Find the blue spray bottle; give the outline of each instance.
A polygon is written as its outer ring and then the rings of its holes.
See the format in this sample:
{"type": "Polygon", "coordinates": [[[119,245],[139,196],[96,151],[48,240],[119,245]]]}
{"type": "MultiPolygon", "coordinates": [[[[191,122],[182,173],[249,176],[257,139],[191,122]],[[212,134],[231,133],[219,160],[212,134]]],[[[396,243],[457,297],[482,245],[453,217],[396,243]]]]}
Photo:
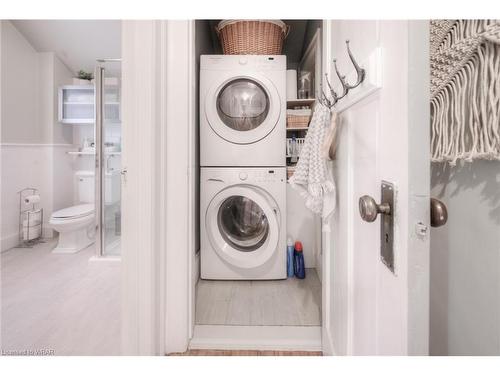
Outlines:
{"type": "Polygon", "coordinates": [[[294,245],[293,241],[291,237],[288,237],[287,242],[287,277],[289,278],[294,276],[294,245]]]}

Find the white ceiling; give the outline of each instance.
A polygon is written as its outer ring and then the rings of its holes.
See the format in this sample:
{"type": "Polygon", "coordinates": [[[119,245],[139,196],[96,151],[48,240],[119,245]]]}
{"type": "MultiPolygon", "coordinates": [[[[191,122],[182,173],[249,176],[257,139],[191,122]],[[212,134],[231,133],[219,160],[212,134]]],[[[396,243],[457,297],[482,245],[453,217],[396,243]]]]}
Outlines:
{"type": "Polygon", "coordinates": [[[121,20],[13,20],[12,22],[38,52],[55,52],[60,59],[75,73],[82,69],[89,72],[94,72],[96,58],[121,58],[121,20]]]}

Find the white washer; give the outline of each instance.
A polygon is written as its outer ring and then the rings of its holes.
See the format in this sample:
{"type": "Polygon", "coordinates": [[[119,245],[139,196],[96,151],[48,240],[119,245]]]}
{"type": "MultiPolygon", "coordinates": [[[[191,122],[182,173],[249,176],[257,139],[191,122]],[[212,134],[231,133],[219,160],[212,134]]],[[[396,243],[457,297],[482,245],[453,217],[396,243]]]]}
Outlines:
{"type": "Polygon", "coordinates": [[[286,55],[202,55],[200,65],[200,166],[286,166],[286,55]]]}
{"type": "Polygon", "coordinates": [[[225,168],[201,168],[200,226],[201,238],[201,279],[235,280],[285,279],[286,273],[286,168],[225,168]]]}

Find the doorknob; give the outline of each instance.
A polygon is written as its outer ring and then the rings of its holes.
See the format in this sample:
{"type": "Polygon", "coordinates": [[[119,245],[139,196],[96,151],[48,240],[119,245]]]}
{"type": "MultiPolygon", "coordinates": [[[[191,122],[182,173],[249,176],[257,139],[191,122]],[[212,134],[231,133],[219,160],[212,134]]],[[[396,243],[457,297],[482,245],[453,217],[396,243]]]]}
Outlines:
{"type": "Polygon", "coordinates": [[[377,204],[374,198],[368,195],[365,195],[359,198],[359,209],[360,215],[363,220],[368,222],[372,222],[376,220],[378,214],[391,214],[391,208],[389,203],[385,203],[377,204]]]}
{"type": "Polygon", "coordinates": [[[127,182],[127,167],[124,167],[120,172],[120,173],[123,178],[123,183],[126,184],[127,182]]]}
{"type": "Polygon", "coordinates": [[[448,217],[447,209],[445,204],[441,201],[435,198],[430,198],[430,205],[431,227],[439,227],[445,225],[447,221],[448,217]]]}
{"type": "Polygon", "coordinates": [[[376,219],[378,214],[381,214],[380,227],[380,253],[382,261],[393,273],[395,269],[394,264],[393,240],[394,236],[394,201],[395,185],[387,181],[381,181],[381,203],[377,204],[374,198],[368,195],[365,195],[359,198],[359,210],[361,218],[367,222],[374,222],[376,219]]]}

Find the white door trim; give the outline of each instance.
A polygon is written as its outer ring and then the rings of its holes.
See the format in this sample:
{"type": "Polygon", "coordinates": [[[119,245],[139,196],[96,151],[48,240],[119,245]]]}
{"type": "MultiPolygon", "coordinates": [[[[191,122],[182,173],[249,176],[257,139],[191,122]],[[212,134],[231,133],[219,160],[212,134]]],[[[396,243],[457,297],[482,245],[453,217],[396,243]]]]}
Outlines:
{"type": "MultiPolygon", "coordinates": [[[[331,235],[322,234],[322,263],[322,328],[322,350],[324,355],[336,355],[333,336],[333,323],[331,318],[333,315],[332,306],[332,292],[333,282],[331,266],[331,258],[333,257],[334,245],[331,240],[331,235]]],[[[328,72],[329,77],[332,77],[333,67],[332,44],[332,20],[322,20],[322,62],[323,72],[328,72]]],[[[328,87],[323,73],[321,79],[323,87],[328,87]]]]}
{"type": "Polygon", "coordinates": [[[194,39],[192,21],[145,21],[124,21],[122,25],[123,93],[123,165],[127,170],[122,193],[123,220],[122,229],[122,354],[135,355],[163,355],[170,352],[185,351],[191,334],[190,329],[192,314],[188,297],[193,298],[191,291],[191,274],[194,258],[194,205],[193,196],[194,150],[190,141],[194,131],[193,93],[194,39]]]}
{"type": "Polygon", "coordinates": [[[188,179],[187,183],[188,191],[188,269],[188,341],[192,338],[194,333],[195,317],[195,293],[196,283],[198,279],[200,258],[196,253],[196,222],[200,219],[197,217],[196,204],[198,199],[196,186],[198,169],[197,154],[197,120],[196,112],[198,109],[196,105],[197,89],[196,75],[195,24],[195,20],[188,21],[188,39],[187,43],[188,47],[187,65],[190,69],[188,73],[189,92],[187,100],[187,107],[188,120],[187,124],[188,132],[187,140],[188,144],[188,179]]]}
{"type": "Polygon", "coordinates": [[[238,326],[216,325],[196,325],[194,331],[194,336],[189,345],[189,349],[209,349],[232,350],[257,350],[318,351],[322,351],[321,338],[321,327],[317,326],[238,326]]]}
{"type": "Polygon", "coordinates": [[[165,149],[165,135],[163,129],[165,114],[161,104],[164,96],[165,72],[160,62],[166,57],[163,41],[165,37],[165,25],[159,21],[123,21],[122,25],[123,137],[123,148],[122,152],[123,168],[127,170],[122,185],[122,355],[151,355],[164,353],[164,327],[165,285],[164,281],[165,267],[164,236],[159,235],[158,228],[165,222],[163,184],[166,177],[165,158],[161,151],[165,149]]]}

